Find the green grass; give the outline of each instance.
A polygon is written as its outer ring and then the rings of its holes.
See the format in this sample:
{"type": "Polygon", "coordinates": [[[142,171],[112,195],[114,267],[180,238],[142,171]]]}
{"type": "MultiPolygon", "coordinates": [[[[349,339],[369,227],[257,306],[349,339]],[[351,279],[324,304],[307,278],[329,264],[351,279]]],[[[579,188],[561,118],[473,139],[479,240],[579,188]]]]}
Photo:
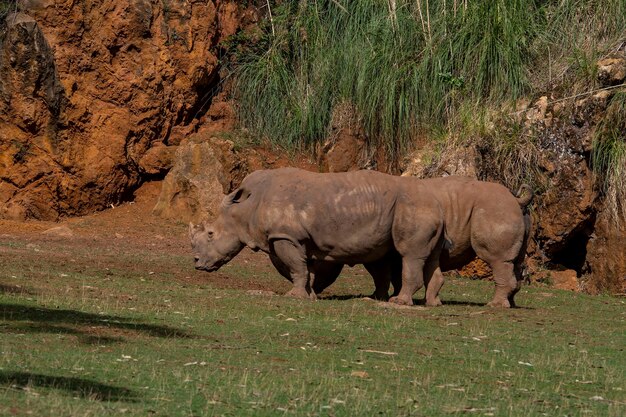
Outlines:
{"type": "Polygon", "coordinates": [[[20,8],[19,2],[16,0],[0,0],[0,27],[4,24],[3,19],[9,14],[18,11],[20,8]]]}
{"type": "Polygon", "coordinates": [[[603,120],[599,124],[594,137],[592,153],[592,164],[594,171],[600,179],[601,188],[606,197],[605,201],[615,219],[626,219],[626,208],[623,204],[626,200],[626,92],[618,92],[612,97],[603,120]]]}
{"type": "Polygon", "coordinates": [[[525,287],[518,296],[520,309],[495,310],[484,307],[494,291],[491,283],[452,278],[443,289],[443,308],[397,308],[353,296],[372,291],[372,282],[360,268],[347,270],[322,301],[302,302],[280,296],[250,295],[246,288],[273,288],[282,293],[289,286],[259,258],[238,258],[223,269],[224,278],[193,272],[188,254],[181,251],[119,245],[77,245],[4,239],[0,249],[0,415],[135,415],[139,416],[284,415],[405,415],[424,416],[489,415],[504,416],[581,415],[623,416],[626,411],[626,335],[624,299],[605,296],[593,297],[539,287],[525,287]]]}

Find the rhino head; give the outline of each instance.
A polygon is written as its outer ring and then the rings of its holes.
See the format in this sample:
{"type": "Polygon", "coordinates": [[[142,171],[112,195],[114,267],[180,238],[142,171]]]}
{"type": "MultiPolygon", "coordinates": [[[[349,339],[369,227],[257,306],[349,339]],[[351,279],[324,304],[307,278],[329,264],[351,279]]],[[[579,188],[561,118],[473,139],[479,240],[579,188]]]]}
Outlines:
{"type": "Polygon", "coordinates": [[[241,251],[244,245],[240,241],[236,234],[225,230],[222,223],[219,220],[214,223],[208,225],[204,223],[197,225],[190,224],[190,236],[196,269],[211,272],[215,271],[228,262],[241,251]]]}
{"type": "Polygon", "coordinates": [[[242,192],[240,191],[227,196],[222,204],[220,215],[213,224],[202,223],[195,225],[190,222],[189,231],[196,269],[211,272],[218,270],[221,266],[227,263],[243,249],[244,245],[239,237],[237,224],[230,212],[231,207],[241,201],[242,192]]]}

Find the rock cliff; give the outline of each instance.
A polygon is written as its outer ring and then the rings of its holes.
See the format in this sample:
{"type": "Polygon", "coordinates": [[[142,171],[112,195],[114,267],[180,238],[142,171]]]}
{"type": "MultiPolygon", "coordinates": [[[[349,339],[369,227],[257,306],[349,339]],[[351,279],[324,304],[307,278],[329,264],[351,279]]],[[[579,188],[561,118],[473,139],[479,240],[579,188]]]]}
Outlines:
{"type": "Polygon", "coordinates": [[[229,114],[228,107],[218,96],[220,80],[220,42],[257,18],[254,12],[233,1],[119,0],[69,1],[40,0],[23,3],[20,13],[8,15],[2,23],[0,36],[0,218],[56,219],[60,216],[76,215],[107,207],[129,198],[136,187],[145,180],[163,176],[172,165],[172,156],[183,138],[201,126],[209,128],[229,114]]]}

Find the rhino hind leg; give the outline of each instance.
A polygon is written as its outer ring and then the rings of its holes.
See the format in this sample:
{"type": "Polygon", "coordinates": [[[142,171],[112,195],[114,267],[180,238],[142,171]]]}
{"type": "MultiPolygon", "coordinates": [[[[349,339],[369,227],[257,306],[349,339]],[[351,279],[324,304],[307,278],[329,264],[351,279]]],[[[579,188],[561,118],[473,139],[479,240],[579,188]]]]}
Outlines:
{"type": "Polygon", "coordinates": [[[444,304],[440,301],[439,292],[443,285],[445,280],[442,273],[440,268],[437,267],[428,281],[425,281],[426,292],[425,297],[425,306],[440,306],[444,304]]]}
{"type": "Polygon", "coordinates": [[[373,278],[375,285],[375,291],[370,297],[377,300],[387,301],[389,298],[389,289],[393,272],[392,269],[392,265],[386,257],[376,261],[364,264],[364,266],[373,278]]]}
{"type": "Polygon", "coordinates": [[[285,268],[282,272],[288,272],[285,276],[292,279],[294,286],[286,295],[297,298],[307,299],[309,298],[313,300],[317,298],[314,291],[311,289],[307,264],[303,249],[289,240],[285,239],[281,239],[271,241],[271,254],[276,257],[279,262],[274,263],[282,264],[285,268]]]}
{"type": "Polygon", "coordinates": [[[515,265],[511,262],[496,261],[491,263],[496,289],[493,300],[486,305],[493,307],[502,307],[507,308],[515,306],[513,298],[515,294],[519,289],[519,284],[521,281],[516,280],[515,265]]]}
{"type": "Polygon", "coordinates": [[[339,263],[334,263],[322,261],[313,261],[309,269],[311,276],[312,283],[311,285],[315,294],[320,294],[325,289],[336,281],[343,268],[343,264],[339,263]]]}
{"type": "Polygon", "coordinates": [[[510,307],[516,307],[516,304],[514,298],[521,288],[522,283],[523,279],[523,257],[514,264],[514,274],[516,282],[515,289],[514,287],[513,291],[509,294],[508,299],[510,307]]]}

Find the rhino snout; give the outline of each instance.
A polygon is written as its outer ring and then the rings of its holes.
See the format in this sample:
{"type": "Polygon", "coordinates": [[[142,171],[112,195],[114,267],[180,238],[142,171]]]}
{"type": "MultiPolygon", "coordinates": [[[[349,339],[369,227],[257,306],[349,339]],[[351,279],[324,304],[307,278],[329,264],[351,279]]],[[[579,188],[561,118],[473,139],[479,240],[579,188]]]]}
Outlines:
{"type": "Polygon", "coordinates": [[[208,262],[204,262],[199,259],[201,258],[196,257],[194,258],[195,262],[195,268],[196,270],[200,270],[208,272],[213,272],[218,270],[222,266],[224,262],[215,262],[211,264],[208,262]]]}

